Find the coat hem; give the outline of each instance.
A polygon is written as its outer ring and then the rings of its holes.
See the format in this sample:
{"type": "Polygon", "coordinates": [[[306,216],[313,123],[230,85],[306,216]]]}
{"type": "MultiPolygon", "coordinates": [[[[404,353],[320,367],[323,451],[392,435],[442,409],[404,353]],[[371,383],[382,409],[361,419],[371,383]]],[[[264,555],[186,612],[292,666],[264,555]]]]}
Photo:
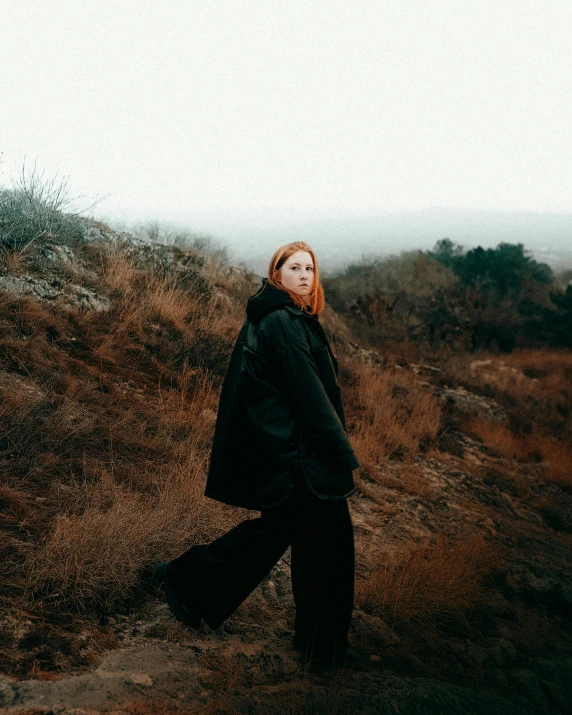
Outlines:
{"type": "Polygon", "coordinates": [[[356,493],[357,489],[355,485],[347,492],[341,495],[330,495],[321,493],[316,490],[311,481],[307,475],[304,467],[303,460],[299,460],[300,465],[304,478],[305,482],[309,489],[314,495],[323,500],[340,501],[349,497],[356,493]]]}
{"type": "Polygon", "coordinates": [[[275,501],[268,505],[260,505],[252,506],[252,502],[245,503],[240,500],[221,496],[210,490],[204,491],[204,496],[228,505],[255,511],[260,511],[277,508],[283,504],[291,495],[294,488],[294,484],[291,484],[286,494],[281,496],[279,500],[275,501]]]}

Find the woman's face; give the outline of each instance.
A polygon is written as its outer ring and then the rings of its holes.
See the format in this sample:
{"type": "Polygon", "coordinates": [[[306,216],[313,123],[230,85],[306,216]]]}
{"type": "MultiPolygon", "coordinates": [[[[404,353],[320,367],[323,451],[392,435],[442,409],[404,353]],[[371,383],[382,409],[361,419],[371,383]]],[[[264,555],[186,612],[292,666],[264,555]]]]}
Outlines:
{"type": "Polygon", "coordinates": [[[285,262],[278,271],[278,279],[284,287],[301,296],[309,296],[314,280],[314,267],[311,254],[306,251],[300,250],[291,255],[285,262]]]}

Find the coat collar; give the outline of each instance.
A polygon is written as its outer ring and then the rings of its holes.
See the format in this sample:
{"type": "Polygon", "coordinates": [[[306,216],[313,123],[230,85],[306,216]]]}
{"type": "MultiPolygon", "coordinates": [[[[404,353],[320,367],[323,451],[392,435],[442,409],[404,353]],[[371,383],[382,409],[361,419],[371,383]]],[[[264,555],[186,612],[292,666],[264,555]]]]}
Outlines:
{"type": "Polygon", "coordinates": [[[295,315],[302,315],[317,320],[317,317],[299,308],[294,302],[287,292],[276,287],[269,283],[267,278],[263,278],[262,283],[257,292],[248,298],[246,312],[249,322],[256,323],[265,315],[279,308],[283,308],[295,315]]]}
{"type": "Polygon", "coordinates": [[[256,323],[265,315],[274,310],[281,308],[298,317],[303,316],[307,319],[307,323],[313,331],[320,336],[321,340],[327,348],[332,360],[336,373],[338,370],[338,362],[336,356],[331,347],[318,316],[307,312],[301,309],[296,305],[287,292],[277,288],[268,282],[268,278],[263,278],[260,288],[248,299],[246,312],[249,323],[256,323]]]}

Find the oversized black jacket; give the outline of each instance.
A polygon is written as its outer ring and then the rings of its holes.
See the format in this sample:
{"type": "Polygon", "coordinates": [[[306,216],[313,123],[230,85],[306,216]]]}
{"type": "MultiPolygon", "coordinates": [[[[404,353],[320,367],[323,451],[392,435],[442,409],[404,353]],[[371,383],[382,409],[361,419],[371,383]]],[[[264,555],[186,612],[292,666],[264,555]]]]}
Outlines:
{"type": "Polygon", "coordinates": [[[205,494],[214,499],[233,505],[259,510],[275,507],[288,497],[293,487],[294,468],[300,462],[307,484],[318,497],[329,499],[343,499],[355,492],[352,470],[359,466],[347,435],[345,418],[337,376],[338,364],[318,318],[297,307],[288,294],[263,280],[261,288],[247,301],[247,317],[236,340],[221,393],[205,494]]]}

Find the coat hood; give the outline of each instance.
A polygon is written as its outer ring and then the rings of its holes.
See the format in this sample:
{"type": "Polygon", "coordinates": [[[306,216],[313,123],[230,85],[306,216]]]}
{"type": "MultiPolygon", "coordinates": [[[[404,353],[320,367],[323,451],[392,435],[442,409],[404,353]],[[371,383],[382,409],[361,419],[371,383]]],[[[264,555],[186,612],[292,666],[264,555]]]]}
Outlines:
{"type": "Polygon", "coordinates": [[[297,306],[287,292],[276,287],[269,283],[267,278],[263,278],[261,286],[256,293],[249,297],[247,302],[246,313],[248,321],[252,323],[256,323],[264,316],[274,310],[285,307],[292,311],[302,314],[307,314],[297,306]]]}

